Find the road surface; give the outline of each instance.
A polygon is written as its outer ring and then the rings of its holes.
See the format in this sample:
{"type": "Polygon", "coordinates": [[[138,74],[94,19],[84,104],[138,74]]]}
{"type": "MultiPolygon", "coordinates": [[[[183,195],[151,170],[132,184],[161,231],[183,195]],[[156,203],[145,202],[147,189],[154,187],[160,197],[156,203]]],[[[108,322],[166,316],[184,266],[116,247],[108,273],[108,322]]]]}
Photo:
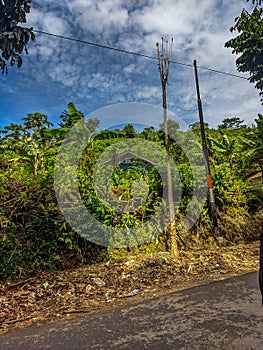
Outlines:
{"type": "Polygon", "coordinates": [[[91,349],[102,350],[114,349],[119,350],[141,350],[146,349],[153,350],[200,349],[219,350],[230,349],[235,350],[250,349],[263,350],[263,310],[260,293],[258,287],[258,274],[255,272],[169,294],[136,304],[116,308],[111,310],[107,310],[71,320],[57,322],[39,327],[32,327],[0,337],[0,350],[42,350],[46,349],[59,350],[87,350],[91,349]]]}

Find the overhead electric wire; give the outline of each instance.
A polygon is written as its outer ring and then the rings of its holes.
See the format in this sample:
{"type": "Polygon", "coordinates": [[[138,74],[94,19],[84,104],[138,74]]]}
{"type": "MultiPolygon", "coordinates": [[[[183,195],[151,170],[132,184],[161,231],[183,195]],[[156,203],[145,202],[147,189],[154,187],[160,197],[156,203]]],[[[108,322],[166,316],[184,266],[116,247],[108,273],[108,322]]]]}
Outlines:
{"type": "Polygon", "coordinates": [[[226,75],[239,78],[242,79],[247,80],[248,78],[232,73],[228,72],[226,72],[214,69],[207,67],[201,66],[197,66],[198,68],[206,70],[220,74],[226,75]]]}
{"type": "MultiPolygon", "coordinates": [[[[157,57],[155,57],[141,53],[123,49],[93,42],[88,41],[71,37],[55,34],[47,32],[41,30],[33,29],[34,33],[42,34],[58,38],[65,40],[77,42],[85,44],[91,46],[98,47],[106,49],[124,53],[141,57],[150,59],[155,60],[157,61],[157,57]]],[[[198,68],[220,74],[234,77],[247,80],[247,78],[236,74],[222,71],[202,66],[198,66],[198,68]]],[[[169,62],[179,65],[189,67],[193,67],[193,64],[191,64],[172,60],[169,62]]]]}
{"type": "Polygon", "coordinates": [[[122,49],[101,44],[87,41],[70,37],[64,36],[46,32],[45,31],[35,30],[36,29],[32,30],[37,33],[43,34],[59,38],[66,40],[73,41],[86,44],[92,46],[98,47],[111,50],[120,52],[128,54],[140,56],[145,58],[157,60],[157,58],[144,54],[127,50],[122,49]]]}

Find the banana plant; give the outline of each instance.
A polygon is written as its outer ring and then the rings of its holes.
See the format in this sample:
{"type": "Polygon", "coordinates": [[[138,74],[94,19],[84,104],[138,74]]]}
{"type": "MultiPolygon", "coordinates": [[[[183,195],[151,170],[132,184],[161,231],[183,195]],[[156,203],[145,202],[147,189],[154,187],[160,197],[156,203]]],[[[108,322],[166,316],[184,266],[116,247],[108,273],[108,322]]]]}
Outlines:
{"type": "Polygon", "coordinates": [[[262,114],[258,114],[258,119],[255,120],[257,125],[256,129],[255,129],[245,137],[241,137],[239,138],[240,140],[243,144],[243,161],[250,166],[254,164],[258,165],[262,174],[263,174],[263,116],[262,114]]]}
{"type": "Polygon", "coordinates": [[[233,161],[236,154],[236,140],[234,139],[230,140],[228,136],[226,134],[222,134],[222,138],[220,141],[214,138],[210,137],[209,136],[209,141],[211,142],[214,153],[219,152],[223,157],[229,164],[229,167],[231,176],[233,176],[233,161]]]}
{"type": "Polygon", "coordinates": [[[51,146],[51,140],[45,136],[44,131],[52,125],[48,120],[46,115],[39,113],[29,114],[23,119],[23,125],[11,124],[3,129],[5,135],[1,143],[1,148],[7,150],[13,151],[14,156],[9,159],[9,163],[27,163],[32,166],[34,175],[37,176],[40,169],[44,165],[46,153],[51,146]]]}
{"type": "Polygon", "coordinates": [[[84,124],[84,116],[81,112],[76,109],[75,105],[72,102],[68,103],[68,104],[68,112],[64,112],[61,116],[62,122],[59,123],[59,128],[46,129],[44,132],[46,136],[51,137],[53,141],[57,144],[63,143],[62,142],[73,126],[82,120],[84,124]]]}

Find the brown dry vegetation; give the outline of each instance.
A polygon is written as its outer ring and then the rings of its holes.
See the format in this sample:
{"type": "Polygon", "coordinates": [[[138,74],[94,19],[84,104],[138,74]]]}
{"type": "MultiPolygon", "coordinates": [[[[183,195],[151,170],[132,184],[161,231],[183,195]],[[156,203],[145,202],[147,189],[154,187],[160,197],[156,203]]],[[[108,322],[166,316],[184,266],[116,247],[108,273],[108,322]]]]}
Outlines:
{"type": "Polygon", "coordinates": [[[111,308],[128,303],[140,301],[163,294],[222,279],[235,275],[257,270],[258,266],[259,243],[257,241],[252,243],[226,247],[217,247],[206,250],[195,250],[181,251],[179,260],[174,261],[165,252],[143,253],[121,257],[113,257],[106,262],[85,266],[64,271],[48,272],[42,272],[34,277],[11,283],[0,283],[0,333],[2,334],[29,326],[42,324],[89,313],[102,309],[111,308]]]}

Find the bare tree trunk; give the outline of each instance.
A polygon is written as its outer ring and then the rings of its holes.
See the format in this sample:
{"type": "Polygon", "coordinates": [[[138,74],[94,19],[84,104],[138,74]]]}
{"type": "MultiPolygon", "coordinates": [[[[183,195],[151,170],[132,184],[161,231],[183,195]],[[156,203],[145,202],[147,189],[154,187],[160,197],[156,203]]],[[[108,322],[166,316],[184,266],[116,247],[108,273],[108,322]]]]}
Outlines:
{"type": "Polygon", "coordinates": [[[263,163],[260,162],[259,164],[261,171],[261,181],[263,184],[263,163]]]}
{"type": "Polygon", "coordinates": [[[170,156],[169,139],[167,123],[167,104],[166,85],[164,82],[162,85],[163,111],[164,124],[165,140],[166,154],[167,176],[167,185],[169,213],[170,227],[169,226],[170,234],[170,253],[173,258],[177,258],[178,256],[178,250],[176,233],[176,229],[174,219],[175,219],[174,206],[173,195],[172,176],[170,156]]]}

